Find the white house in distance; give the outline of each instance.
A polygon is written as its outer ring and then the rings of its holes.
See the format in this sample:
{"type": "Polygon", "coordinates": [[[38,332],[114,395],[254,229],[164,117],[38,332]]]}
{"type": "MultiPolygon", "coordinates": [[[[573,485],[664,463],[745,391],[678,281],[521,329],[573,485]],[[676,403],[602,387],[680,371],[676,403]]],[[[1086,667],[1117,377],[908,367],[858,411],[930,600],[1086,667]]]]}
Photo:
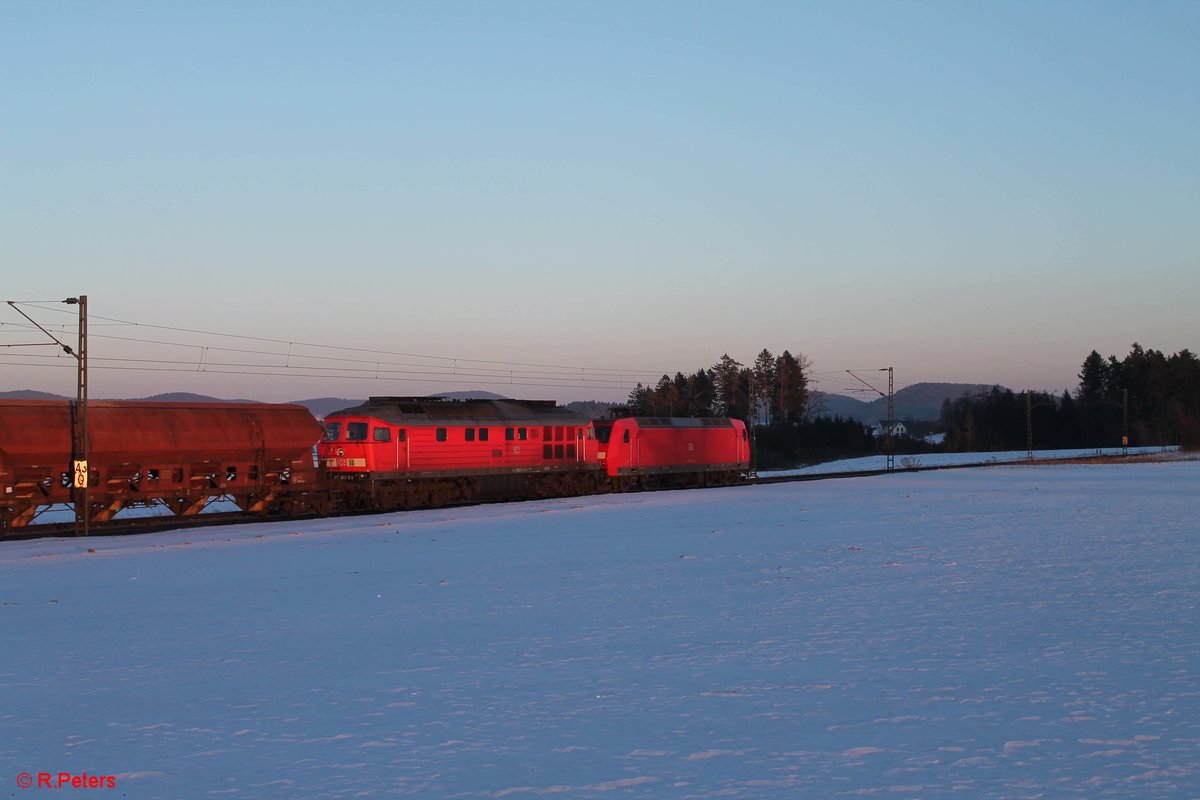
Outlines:
{"type": "MultiPolygon", "coordinates": [[[[888,425],[887,420],[877,422],[871,431],[872,436],[876,438],[880,438],[887,435],[888,425]]],[[[896,421],[892,423],[891,433],[894,438],[907,435],[907,428],[901,421],[896,421]]]]}

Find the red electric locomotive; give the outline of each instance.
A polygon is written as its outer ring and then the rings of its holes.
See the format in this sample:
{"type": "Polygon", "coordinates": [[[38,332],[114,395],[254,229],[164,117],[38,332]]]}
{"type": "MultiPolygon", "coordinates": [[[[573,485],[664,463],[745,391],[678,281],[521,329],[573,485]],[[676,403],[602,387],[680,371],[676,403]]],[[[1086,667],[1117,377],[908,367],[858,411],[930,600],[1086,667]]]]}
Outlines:
{"type": "Polygon", "coordinates": [[[347,501],[372,509],[409,508],[482,500],[569,495],[597,491],[603,478],[595,462],[586,461],[582,445],[587,420],[550,401],[492,400],[461,400],[415,397],[371,397],[365,404],[330,414],[324,420],[325,434],[317,449],[320,464],[333,478],[368,483],[370,488],[346,493],[347,501]]]}
{"type": "Polygon", "coordinates": [[[734,483],[749,469],[749,445],[745,424],[737,419],[705,418],[628,417],[611,421],[595,421],[586,432],[588,455],[595,449],[595,457],[617,489],[639,487],[712,485],[734,483]]]}

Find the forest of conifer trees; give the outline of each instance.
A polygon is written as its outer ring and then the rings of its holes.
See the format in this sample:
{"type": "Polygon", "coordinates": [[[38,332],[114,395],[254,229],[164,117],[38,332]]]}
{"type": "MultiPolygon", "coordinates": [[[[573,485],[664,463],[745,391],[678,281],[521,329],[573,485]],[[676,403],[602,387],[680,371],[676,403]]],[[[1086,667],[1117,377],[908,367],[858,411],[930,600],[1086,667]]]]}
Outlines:
{"type": "Polygon", "coordinates": [[[1167,357],[1158,350],[1145,350],[1135,342],[1125,359],[1104,358],[1094,349],[1083,361],[1076,390],[1065,389],[1061,395],[1039,392],[1017,393],[996,386],[988,393],[948,400],[943,406],[941,421],[945,429],[945,450],[959,452],[1024,449],[1031,430],[1034,449],[1085,448],[1096,447],[1178,445],[1192,449],[1200,447],[1200,360],[1186,349],[1167,357]]]}

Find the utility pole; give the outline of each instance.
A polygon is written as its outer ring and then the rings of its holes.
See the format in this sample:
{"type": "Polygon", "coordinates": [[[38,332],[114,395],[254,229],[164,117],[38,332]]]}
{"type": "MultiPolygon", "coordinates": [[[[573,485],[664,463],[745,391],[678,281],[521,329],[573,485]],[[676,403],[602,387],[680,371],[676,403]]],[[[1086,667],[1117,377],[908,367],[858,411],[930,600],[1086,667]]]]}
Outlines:
{"type": "Polygon", "coordinates": [[[66,344],[22,310],[16,301],[5,302],[46,335],[66,353],[77,359],[77,391],[76,402],[70,413],[72,444],[70,482],[63,486],[72,488],[72,502],[75,508],[75,535],[89,536],[90,508],[88,488],[88,445],[87,325],[87,295],[62,299],[63,304],[79,305],[78,340],[76,349],[66,344]]]}
{"type": "Polygon", "coordinates": [[[77,298],[69,298],[63,303],[79,305],[78,325],[77,372],[76,422],[73,434],[73,490],[75,494],[76,535],[88,536],[90,532],[89,469],[88,402],[87,329],[87,295],[81,295],[77,298]]]}
{"type": "Polygon", "coordinates": [[[887,367],[888,377],[888,420],[887,443],[887,469],[890,471],[894,469],[894,431],[895,425],[894,402],[894,382],[893,367],[887,367]]]}
{"type": "Polygon", "coordinates": [[[876,370],[881,372],[886,371],[888,375],[888,390],[886,395],[861,377],[850,370],[846,370],[847,373],[876,393],[887,399],[888,418],[886,432],[886,469],[890,471],[894,470],[894,444],[893,433],[895,425],[894,412],[894,371],[893,366],[876,370]]]}
{"type": "Polygon", "coordinates": [[[1122,405],[1123,417],[1122,450],[1122,455],[1128,455],[1129,436],[1128,423],[1128,388],[1123,388],[1123,401],[1122,405]]]}
{"type": "Polygon", "coordinates": [[[1027,388],[1026,394],[1027,404],[1026,402],[1027,420],[1027,460],[1033,462],[1033,441],[1032,418],[1032,393],[1030,388],[1027,388]]]}

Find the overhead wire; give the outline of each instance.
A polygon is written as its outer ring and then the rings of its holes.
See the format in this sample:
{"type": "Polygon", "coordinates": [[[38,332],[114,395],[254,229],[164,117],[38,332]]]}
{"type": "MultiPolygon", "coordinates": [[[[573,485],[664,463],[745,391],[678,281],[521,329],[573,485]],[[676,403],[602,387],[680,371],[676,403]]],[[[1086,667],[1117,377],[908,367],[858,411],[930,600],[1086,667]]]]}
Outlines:
{"type": "MultiPolygon", "coordinates": [[[[210,336],[283,345],[414,358],[441,361],[578,371],[606,372],[632,375],[636,374],[659,375],[669,371],[571,365],[547,364],[489,359],[479,359],[418,353],[343,345],[326,344],[248,335],[145,323],[98,315],[89,315],[89,328],[94,320],[102,320],[112,324],[206,336],[210,336]]],[[[57,313],[72,314],[70,310],[38,305],[40,309],[57,313]]],[[[179,346],[192,347],[200,346],[190,343],[170,342],[179,346]]],[[[31,304],[27,301],[18,305],[31,304]]],[[[135,341],[154,341],[139,339],[135,341]]]]}
{"type": "MultiPolygon", "coordinates": [[[[199,351],[196,358],[104,357],[94,353],[89,360],[95,369],[178,373],[199,372],[266,377],[327,378],[400,382],[482,383],[560,388],[631,389],[635,383],[648,384],[679,371],[569,365],[444,356],[385,349],[301,341],[149,323],[99,315],[89,315],[89,328],[133,328],[274,345],[282,349],[229,346],[146,336],[122,336],[112,332],[89,332],[91,339],[199,351]],[[282,359],[282,364],[208,359],[211,352],[282,359]],[[423,363],[391,359],[415,359],[423,363]],[[324,366],[331,361],[341,366],[324,366]]],[[[820,383],[825,393],[867,394],[869,389],[846,379],[847,370],[809,372],[814,390],[820,383]]],[[[0,360],[1,365],[68,367],[74,364],[34,363],[34,359],[61,360],[62,354],[16,353],[11,351],[1,354],[19,361],[0,360]]],[[[58,307],[62,301],[21,301],[14,304],[32,306],[38,310],[73,315],[75,311],[58,307]]],[[[0,332],[28,334],[36,325],[0,321],[0,332]]],[[[66,323],[47,326],[65,332],[73,326],[66,323]]]]}
{"type": "MultiPolygon", "coordinates": [[[[534,386],[554,388],[629,389],[637,382],[646,381],[665,373],[654,370],[557,365],[429,355],[379,349],[313,343],[137,322],[95,315],[89,317],[89,327],[132,327],[279,345],[287,350],[234,347],[168,339],[122,336],[111,333],[90,333],[92,339],[200,351],[197,358],[90,356],[90,367],[101,370],[132,370],[152,372],[199,372],[267,377],[334,378],[345,380],[374,380],[534,386]],[[209,360],[210,352],[260,357],[252,361],[209,360]],[[425,364],[365,357],[372,355],[417,359],[425,364]],[[281,359],[281,363],[262,363],[262,357],[281,359]],[[339,355],[320,355],[321,351],[334,351],[339,355]],[[109,323],[95,325],[94,319],[109,323]],[[339,366],[324,365],[335,361],[339,366]]],[[[62,354],[5,352],[0,364],[19,366],[67,367],[72,364],[53,364],[62,354]]],[[[38,326],[29,324],[0,322],[0,326],[28,332],[38,326]]],[[[73,312],[51,306],[34,305],[40,310],[67,313],[73,312]]],[[[71,326],[50,325],[65,331],[71,326]]]]}

